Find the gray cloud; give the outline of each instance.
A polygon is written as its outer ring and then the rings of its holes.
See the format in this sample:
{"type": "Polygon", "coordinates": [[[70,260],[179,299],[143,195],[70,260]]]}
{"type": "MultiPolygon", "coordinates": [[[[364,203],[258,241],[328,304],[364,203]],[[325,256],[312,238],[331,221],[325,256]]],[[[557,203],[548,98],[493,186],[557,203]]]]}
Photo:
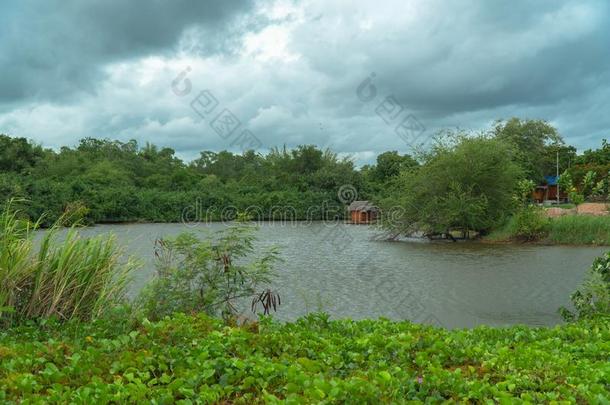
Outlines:
{"type": "Polygon", "coordinates": [[[251,9],[252,3],[247,0],[188,0],[166,1],[134,0],[130,1],[114,0],[97,1],[91,0],[49,0],[9,1],[0,7],[0,13],[5,14],[0,39],[0,72],[0,102],[15,102],[25,98],[54,99],[95,92],[98,83],[105,78],[103,67],[109,63],[157,54],[167,54],[175,50],[182,35],[188,29],[199,30],[198,47],[210,53],[223,50],[222,45],[227,45],[230,34],[229,24],[239,15],[251,9]]]}
{"type": "Polygon", "coordinates": [[[0,22],[9,29],[0,39],[0,132],[30,137],[50,147],[73,143],[84,135],[148,141],[175,148],[183,157],[194,157],[200,149],[231,149],[230,142],[219,137],[190,110],[189,102],[199,90],[208,89],[268,147],[313,143],[356,155],[362,164],[381,151],[392,149],[408,152],[408,146],[373,111],[384,96],[393,95],[425,125],[427,136],[447,126],[478,130],[489,126],[494,120],[514,116],[545,119],[556,125],[567,140],[581,149],[598,146],[602,137],[609,135],[610,67],[610,7],[605,1],[536,1],[488,2],[484,0],[351,2],[313,0],[264,2],[136,1],[85,2],[56,0],[48,2],[9,2],[0,6],[0,22]],[[179,98],[171,92],[170,82],[187,66],[191,66],[192,95],[179,98]],[[374,71],[378,98],[365,104],[356,97],[356,87],[374,71]]]}

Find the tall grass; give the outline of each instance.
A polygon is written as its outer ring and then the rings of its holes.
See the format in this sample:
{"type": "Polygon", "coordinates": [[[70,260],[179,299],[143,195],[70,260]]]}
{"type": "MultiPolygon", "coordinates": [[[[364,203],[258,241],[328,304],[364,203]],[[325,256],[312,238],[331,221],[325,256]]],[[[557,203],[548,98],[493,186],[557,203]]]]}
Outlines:
{"type": "MultiPolygon", "coordinates": [[[[610,246],[610,216],[568,215],[559,217],[549,218],[545,227],[545,236],[541,235],[537,240],[543,243],[561,244],[570,245],[589,245],[610,246]]],[[[525,241],[520,235],[517,218],[513,216],[503,225],[485,237],[485,240],[495,242],[515,241],[516,240],[525,241]]]]}
{"type": "Polygon", "coordinates": [[[610,245],[610,216],[596,216],[579,215],[575,216],[564,216],[551,219],[550,230],[548,238],[550,242],[560,244],[606,245],[610,245]]]}
{"type": "Polygon", "coordinates": [[[13,316],[16,308],[20,306],[32,275],[32,261],[31,257],[33,244],[31,236],[37,225],[18,219],[16,211],[12,210],[13,201],[9,201],[0,215],[0,317],[13,316]]]}
{"type": "Polygon", "coordinates": [[[7,322],[18,320],[54,317],[64,320],[76,318],[86,320],[98,317],[107,309],[119,303],[124,299],[129,276],[137,264],[130,260],[123,263],[121,250],[116,247],[114,237],[110,235],[87,238],[80,237],[73,225],[64,236],[60,234],[62,220],[47,230],[40,243],[34,243],[33,237],[38,226],[18,217],[19,212],[13,209],[13,205],[9,201],[0,215],[0,320],[7,322]]]}

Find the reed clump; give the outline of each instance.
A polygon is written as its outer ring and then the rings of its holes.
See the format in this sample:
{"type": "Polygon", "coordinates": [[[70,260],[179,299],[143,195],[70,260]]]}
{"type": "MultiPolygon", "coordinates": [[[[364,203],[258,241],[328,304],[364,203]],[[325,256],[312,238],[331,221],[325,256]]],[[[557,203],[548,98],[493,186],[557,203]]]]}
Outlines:
{"type": "Polygon", "coordinates": [[[122,250],[118,248],[113,235],[104,235],[87,238],[79,236],[76,223],[66,230],[62,225],[71,219],[68,213],[43,233],[42,240],[35,241],[40,221],[34,223],[20,217],[20,212],[14,208],[14,201],[9,201],[0,212],[0,322],[4,325],[26,320],[55,317],[61,320],[77,319],[90,320],[100,316],[107,310],[124,301],[127,286],[131,273],[138,264],[131,260],[124,260],[122,250]]]}
{"type": "Polygon", "coordinates": [[[537,219],[523,223],[518,215],[514,215],[501,227],[486,236],[484,240],[492,242],[526,241],[562,245],[585,245],[610,246],[610,216],[574,215],[568,215],[552,218],[546,218],[543,214],[539,214],[537,219]]]}
{"type": "Polygon", "coordinates": [[[550,221],[550,228],[548,236],[548,240],[553,243],[559,244],[582,245],[610,245],[610,216],[571,215],[573,216],[565,216],[554,218],[550,221]]]}

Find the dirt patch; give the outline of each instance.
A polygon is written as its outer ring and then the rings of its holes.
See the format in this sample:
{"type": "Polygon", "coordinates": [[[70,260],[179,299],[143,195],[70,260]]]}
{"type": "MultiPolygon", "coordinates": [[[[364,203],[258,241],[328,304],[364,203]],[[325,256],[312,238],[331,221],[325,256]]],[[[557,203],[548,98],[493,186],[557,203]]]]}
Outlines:
{"type": "Polygon", "coordinates": [[[568,215],[573,215],[577,214],[577,212],[575,208],[569,209],[565,209],[557,207],[552,207],[545,210],[545,212],[546,216],[549,217],[553,218],[568,215]]]}
{"type": "Polygon", "coordinates": [[[609,214],[607,204],[603,203],[584,203],[579,205],[576,209],[579,215],[588,215],[603,216],[609,214]]]}
{"type": "Polygon", "coordinates": [[[547,217],[554,218],[569,215],[585,215],[602,216],[609,215],[608,208],[608,204],[604,203],[584,203],[575,208],[567,209],[556,207],[545,208],[545,214],[547,217]]]}

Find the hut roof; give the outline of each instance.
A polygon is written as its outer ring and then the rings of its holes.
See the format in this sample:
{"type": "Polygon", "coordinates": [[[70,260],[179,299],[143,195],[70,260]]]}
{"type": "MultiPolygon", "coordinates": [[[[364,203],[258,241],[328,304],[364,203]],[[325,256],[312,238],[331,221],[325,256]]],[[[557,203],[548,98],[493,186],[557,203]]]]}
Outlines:
{"type": "Polygon", "coordinates": [[[375,206],[371,203],[368,201],[363,200],[359,201],[354,201],[349,205],[348,210],[351,211],[378,211],[378,207],[375,206]]]}
{"type": "Polygon", "coordinates": [[[549,186],[557,185],[558,181],[558,177],[557,176],[549,175],[548,176],[544,176],[545,180],[549,186]]]}

